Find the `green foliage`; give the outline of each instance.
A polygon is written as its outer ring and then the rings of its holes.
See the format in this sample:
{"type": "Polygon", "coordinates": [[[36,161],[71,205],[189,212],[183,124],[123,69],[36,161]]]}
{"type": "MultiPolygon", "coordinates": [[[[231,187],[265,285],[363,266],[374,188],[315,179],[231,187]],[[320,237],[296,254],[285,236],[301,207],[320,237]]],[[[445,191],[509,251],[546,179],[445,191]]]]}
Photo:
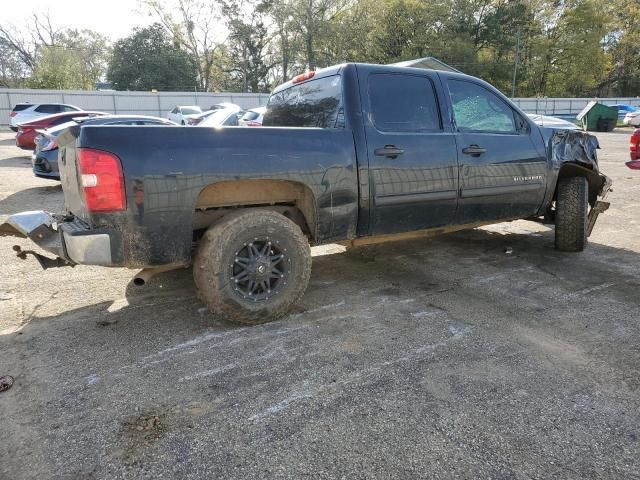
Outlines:
{"type": "Polygon", "coordinates": [[[272,66],[271,61],[270,36],[265,21],[268,4],[261,1],[242,5],[236,0],[223,4],[223,12],[229,31],[225,52],[228,56],[228,64],[225,72],[229,74],[230,80],[238,86],[242,92],[268,92],[270,86],[267,82],[267,77],[272,66]]]}
{"type": "Polygon", "coordinates": [[[108,54],[107,39],[103,36],[90,30],[81,30],[69,29],[59,34],[55,44],[42,46],[36,56],[35,67],[27,85],[32,88],[81,89],[93,89],[106,70],[106,58],[108,54]]]}
{"type": "Polygon", "coordinates": [[[0,38],[0,87],[15,88],[23,88],[26,84],[26,80],[29,73],[27,68],[22,61],[18,53],[4,42],[0,38]]]}
{"type": "MultiPolygon", "coordinates": [[[[640,0],[139,0],[160,23],[136,32],[115,44],[107,75],[118,89],[265,91],[307,70],[344,62],[389,63],[431,55],[464,72],[485,79],[506,93],[521,96],[640,96],[640,0]]],[[[37,45],[26,45],[12,29],[0,23],[0,84],[21,85],[28,76],[31,87],[92,88],[97,79],[103,79],[110,52],[105,39],[91,31],[60,31],[36,16],[37,45]]]]}
{"type": "Polygon", "coordinates": [[[173,42],[172,38],[161,25],[155,24],[147,28],[138,29],[130,36],[115,43],[107,74],[109,80],[117,90],[147,90],[156,89],[160,91],[170,91],[193,90],[198,86],[196,65],[192,56],[173,42]]]}

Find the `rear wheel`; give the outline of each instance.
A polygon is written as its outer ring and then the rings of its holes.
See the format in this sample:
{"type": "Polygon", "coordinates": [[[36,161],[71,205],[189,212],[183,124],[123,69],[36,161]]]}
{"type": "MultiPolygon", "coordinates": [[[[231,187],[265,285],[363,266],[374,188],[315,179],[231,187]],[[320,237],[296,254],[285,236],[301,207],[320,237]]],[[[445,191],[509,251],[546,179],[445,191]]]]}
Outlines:
{"type": "Polygon", "coordinates": [[[311,257],[309,244],[298,225],[278,213],[264,210],[247,210],[231,214],[209,229],[201,240],[193,266],[194,279],[199,297],[213,312],[222,314],[229,320],[237,323],[253,325],[271,321],[285,314],[294,302],[299,300],[305,292],[311,272],[311,257]]]}
{"type": "Polygon", "coordinates": [[[588,183],[586,178],[582,177],[567,177],[559,179],[556,202],[555,225],[555,244],[556,248],[563,251],[576,252],[583,251],[587,243],[588,192],[588,183]]]}

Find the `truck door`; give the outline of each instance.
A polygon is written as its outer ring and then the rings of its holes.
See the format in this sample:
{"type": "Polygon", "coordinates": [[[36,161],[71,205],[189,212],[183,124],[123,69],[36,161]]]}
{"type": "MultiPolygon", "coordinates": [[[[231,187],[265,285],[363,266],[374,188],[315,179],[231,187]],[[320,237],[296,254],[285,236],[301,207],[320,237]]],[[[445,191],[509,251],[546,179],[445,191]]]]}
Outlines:
{"type": "Polygon", "coordinates": [[[372,234],[394,233],[441,226],[454,222],[457,202],[458,174],[456,145],[451,127],[442,121],[441,108],[444,98],[437,75],[433,72],[401,73],[380,67],[373,67],[367,70],[359,68],[360,90],[362,99],[369,166],[369,182],[372,202],[370,228],[372,234]]]}
{"type": "Polygon", "coordinates": [[[502,98],[485,86],[470,79],[448,78],[446,82],[450,94],[460,167],[460,197],[458,205],[457,223],[462,224],[486,221],[528,217],[536,213],[544,198],[547,168],[546,152],[542,148],[537,149],[531,136],[532,130],[527,121],[502,98]]]}

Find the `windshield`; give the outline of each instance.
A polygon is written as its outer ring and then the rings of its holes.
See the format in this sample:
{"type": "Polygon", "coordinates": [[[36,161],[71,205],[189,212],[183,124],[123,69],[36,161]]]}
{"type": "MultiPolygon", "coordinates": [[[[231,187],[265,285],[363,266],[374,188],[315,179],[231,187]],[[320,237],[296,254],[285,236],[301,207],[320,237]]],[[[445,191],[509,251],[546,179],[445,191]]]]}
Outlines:
{"type": "Polygon", "coordinates": [[[288,88],[272,95],[269,100],[263,122],[263,126],[315,127],[326,128],[343,128],[342,96],[341,79],[339,74],[305,82],[288,88]]]}

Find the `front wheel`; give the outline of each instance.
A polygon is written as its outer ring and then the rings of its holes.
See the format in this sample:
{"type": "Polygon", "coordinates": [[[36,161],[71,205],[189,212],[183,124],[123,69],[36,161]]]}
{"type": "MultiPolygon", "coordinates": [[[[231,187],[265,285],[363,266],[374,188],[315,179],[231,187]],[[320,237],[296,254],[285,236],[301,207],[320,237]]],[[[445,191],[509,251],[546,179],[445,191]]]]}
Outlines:
{"type": "Polygon", "coordinates": [[[583,251],[587,243],[588,193],[589,195],[587,178],[581,177],[567,177],[559,179],[556,202],[555,223],[555,245],[558,250],[573,252],[578,252],[583,251]]]}
{"type": "Polygon", "coordinates": [[[302,297],[308,284],[311,270],[311,256],[309,243],[297,224],[278,213],[266,210],[246,210],[230,214],[208,229],[201,241],[193,265],[194,279],[199,298],[212,311],[223,315],[232,322],[253,325],[271,321],[284,315],[292,305],[302,297]]]}

